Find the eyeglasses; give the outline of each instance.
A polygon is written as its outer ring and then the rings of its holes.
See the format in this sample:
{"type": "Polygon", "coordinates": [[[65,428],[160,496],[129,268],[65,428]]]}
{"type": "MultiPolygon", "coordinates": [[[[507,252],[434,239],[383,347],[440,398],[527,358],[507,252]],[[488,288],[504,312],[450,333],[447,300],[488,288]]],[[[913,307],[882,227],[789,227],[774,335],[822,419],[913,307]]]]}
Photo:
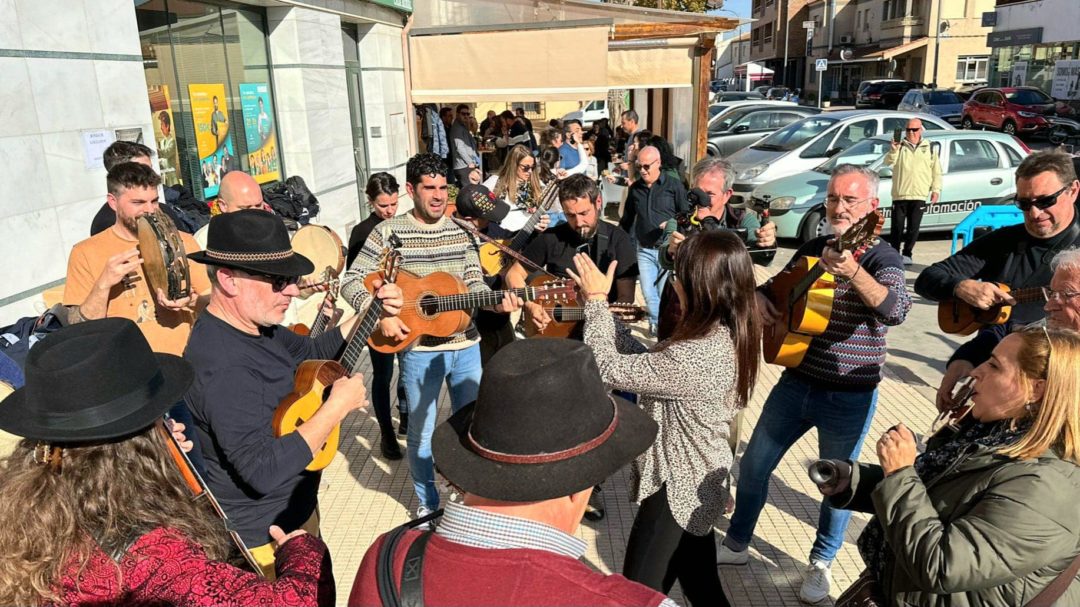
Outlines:
{"type": "Polygon", "coordinates": [[[1040,210],[1045,210],[1056,204],[1058,196],[1070,187],[1071,184],[1063,187],[1053,194],[1024,199],[1017,197],[1014,198],[1014,204],[1024,212],[1026,212],[1034,206],[1040,210]]]}
{"type": "Polygon", "coordinates": [[[270,283],[272,290],[276,293],[280,293],[290,286],[299,283],[301,277],[295,276],[274,276],[263,274],[243,272],[247,277],[264,282],[270,283]]]}
{"type": "Polygon", "coordinates": [[[532,164],[520,164],[519,163],[518,168],[526,172],[530,172],[534,170],[535,166],[532,164]]]}
{"type": "Polygon", "coordinates": [[[858,199],[854,199],[851,197],[839,197],[830,195],[826,197],[825,202],[827,206],[838,207],[842,202],[844,206],[850,208],[858,205],[871,199],[872,198],[858,199]]]}
{"type": "Polygon", "coordinates": [[[922,130],[922,128],[906,128],[906,131],[910,133],[911,132],[918,132],[922,130]]]}
{"type": "Polygon", "coordinates": [[[1048,287],[1040,287],[1045,300],[1049,302],[1064,303],[1075,298],[1080,295],[1080,291],[1076,291],[1066,290],[1056,291],[1048,287]]]}

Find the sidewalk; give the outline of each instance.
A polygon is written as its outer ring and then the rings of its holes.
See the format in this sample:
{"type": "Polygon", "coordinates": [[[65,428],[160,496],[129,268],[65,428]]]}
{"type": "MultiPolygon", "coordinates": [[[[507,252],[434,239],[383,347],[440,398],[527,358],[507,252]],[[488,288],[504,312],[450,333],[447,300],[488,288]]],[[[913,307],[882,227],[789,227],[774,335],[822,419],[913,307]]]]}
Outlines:
{"type": "MultiPolygon", "coordinates": [[[[320,500],[323,533],[333,556],[339,606],[346,603],[356,571],[367,548],[378,535],[408,520],[417,505],[405,460],[385,462],[379,454],[377,425],[373,414],[353,414],[342,427],[341,453],[324,472],[320,500]]],[[[768,503],[762,514],[751,549],[752,559],[748,566],[721,569],[725,590],[734,606],[763,606],[799,605],[797,594],[813,539],[820,503],[816,489],[806,476],[806,465],[816,457],[816,432],[809,433],[793,447],[772,476],[768,503]]],[[[624,468],[603,486],[607,515],[601,522],[584,522],[578,535],[590,545],[584,560],[594,568],[608,573],[620,571],[629,532],[637,507],[628,500],[629,470],[624,468]]],[[[915,388],[888,376],[880,387],[877,414],[863,447],[863,461],[875,461],[874,443],[886,429],[901,421],[918,432],[927,430],[935,415],[933,403],[915,388]]],[[[864,566],[853,543],[869,517],[856,513],[848,530],[847,540],[833,567],[833,599],[856,578],[864,566]]],[[[783,369],[763,364],[752,402],[745,415],[740,452],[745,448],[764,401],[783,369]]],[[[445,390],[440,401],[440,421],[450,412],[445,390]]],[[[780,268],[758,268],[760,280],[780,268]]],[[[671,596],[683,605],[681,594],[676,589],[671,596]]],[[[363,373],[369,372],[366,356],[363,373]]]]}

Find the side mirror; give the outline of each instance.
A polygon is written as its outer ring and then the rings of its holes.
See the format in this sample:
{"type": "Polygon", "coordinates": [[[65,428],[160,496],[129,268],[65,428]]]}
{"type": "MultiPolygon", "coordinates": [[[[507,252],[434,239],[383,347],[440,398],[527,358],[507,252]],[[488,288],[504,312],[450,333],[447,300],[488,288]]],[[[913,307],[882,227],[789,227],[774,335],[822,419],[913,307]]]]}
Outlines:
{"type": "Polygon", "coordinates": [[[837,154],[843,150],[843,148],[837,147],[825,151],[825,156],[827,157],[831,157],[837,154]]]}
{"type": "Polygon", "coordinates": [[[749,125],[743,124],[735,127],[734,128],[732,132],[735,133],[741,133],[749,131],[749,125]]]}
{"type": "Polygon", "coordinates": [[[878,169],[878,174],[880,178],[893,178],[893,168],[889,166],[883,166],[878,169]]]}

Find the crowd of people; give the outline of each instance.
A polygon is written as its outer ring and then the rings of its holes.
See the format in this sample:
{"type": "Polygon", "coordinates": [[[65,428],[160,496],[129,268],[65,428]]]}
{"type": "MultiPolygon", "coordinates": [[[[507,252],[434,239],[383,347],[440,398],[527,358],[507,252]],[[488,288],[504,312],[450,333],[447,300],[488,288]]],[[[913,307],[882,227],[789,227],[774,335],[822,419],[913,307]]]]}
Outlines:
{"type": "MultiPolygon", "coordinates": [[[[330,605],[339,594],[327,547],[320,538],[317,457],[348,415],[372,403],[380,432],[379,457],[405,461],[417,502],[413,521],[378,536],[352,579],[349,605],[668,605],[675,582],[691,605],[728,605],[718,568],[746,565],[773,471],[800,437],[815,428],[820,456],[846,472],[826,484],[800,599],[811,604],[835,594],[830,571],[854,510],[874,515],[857,542],[867,569],[838,605],[1043,605],[1080,603],[1080,444],[1080,218],[1075,209],[1080,186],[1071,158],[1059,152],[1032,153],[1016,169],[1016,200],[1024,223],[994,231],[920,273],[913,291],[932,301],[954,301],[981,310],[1010,306],[1009,322],[986,325],[949,360],[936,405],[950,424],[924,438],[898,423],[876,441],[876,464],[858,462],[875,411],[891,329],[905,322],[912,305],[903,267],[913,245],[872,238],[853,251],[836,244],[878,212],[878,173],[844,164],[831,171],[824,208],[831,233],[801,245],[782,274],[813,260],[831,281],[832,316],[770,391],[741,458],[735,492],[731,485],[741,416],[759,383],[764,338],[787,331],[791,302],[776,300],[772,281],[756,286],[753,265],[771,263],[776,227],[752,210],[730,207],[734,170],[718,157],[684,166],[667,142],[643,129],[632,109],[621,116],[618,135],[602,123],[587,133],[574,120],[536,135],[522,112],[493,113],[474,127],[469,105],[425,112],[449,128],[423,131],[428,149],[407,161],[404,189],[413,207],[398,213],[399,183],[389,173],[372,174],[365,190],[372,214],[351,232],[339,296],[357,313],[312,338],[281,324],[315,264],[293,247],[286,223],[268,209],[253,178],[236,170],[223,175],[217,214],[198,237],[180,233],[190,266],[190,291],[178,298],[148,283],[138,236],[139,218],[159,210],[158,177],[146,148],[118,145],[105,153],[110,224],[71,249],[64,295],[65,325],[29,350],[15,391],[0,405],[0,429],[23,438],[0,464],[0,533],[0,604],[330,605]],[[581,562],[586,545],[575,535],[585,515],[604,515],[596,495],[627,464],[637,510],[620,572],[604,576],[581,562]],[[312,361],[341,361],[342,367],[319,366],[323,403],[291,432],[278,432],[281,411],[312,361]],[[619,222],[605,221],[601,179],[628,184],[619,222]],[[476,135],[503,150],[501,163],[485,176],[476,135]],[[635,334],[622,319],[641,288],[646,325],[635,334]],[[367,342],[372,377],[356,373],[356,352],[367,342]],[[546,289],[574,293],[556,309],[537,296],[546,289]],[[463,322],[437,329],[433,318],[464,311],[463,322]],[[451,415],[439,422],[439,401],[445,389],[451,415]],[[731,524],[721,540],[714,530],[729,513],[731,524]],[[439,476],[461,499],[448,499],[439,476]]],[[[931,158],[909,123],[909,147],[895,145],[889,160],[903,173],[931,158]]],[[[909,179],[912,200],[936,190],[933,172],[909,179]]]]}

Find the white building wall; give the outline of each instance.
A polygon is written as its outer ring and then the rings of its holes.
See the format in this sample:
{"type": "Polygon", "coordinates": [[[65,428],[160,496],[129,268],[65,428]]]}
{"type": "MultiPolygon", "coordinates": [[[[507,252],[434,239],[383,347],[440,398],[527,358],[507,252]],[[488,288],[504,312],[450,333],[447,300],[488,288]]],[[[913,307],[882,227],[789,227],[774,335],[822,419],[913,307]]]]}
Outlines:
{"type": "Polygon", "coordinates": [[[1075,0],[1037,0],[1032,2],[996,7],[997,23],[993,31],[1004,31],[1039,27],[1043,28],[1042,43],[1068,42],[1080,39],[1080,4],[1075,0]]]}

